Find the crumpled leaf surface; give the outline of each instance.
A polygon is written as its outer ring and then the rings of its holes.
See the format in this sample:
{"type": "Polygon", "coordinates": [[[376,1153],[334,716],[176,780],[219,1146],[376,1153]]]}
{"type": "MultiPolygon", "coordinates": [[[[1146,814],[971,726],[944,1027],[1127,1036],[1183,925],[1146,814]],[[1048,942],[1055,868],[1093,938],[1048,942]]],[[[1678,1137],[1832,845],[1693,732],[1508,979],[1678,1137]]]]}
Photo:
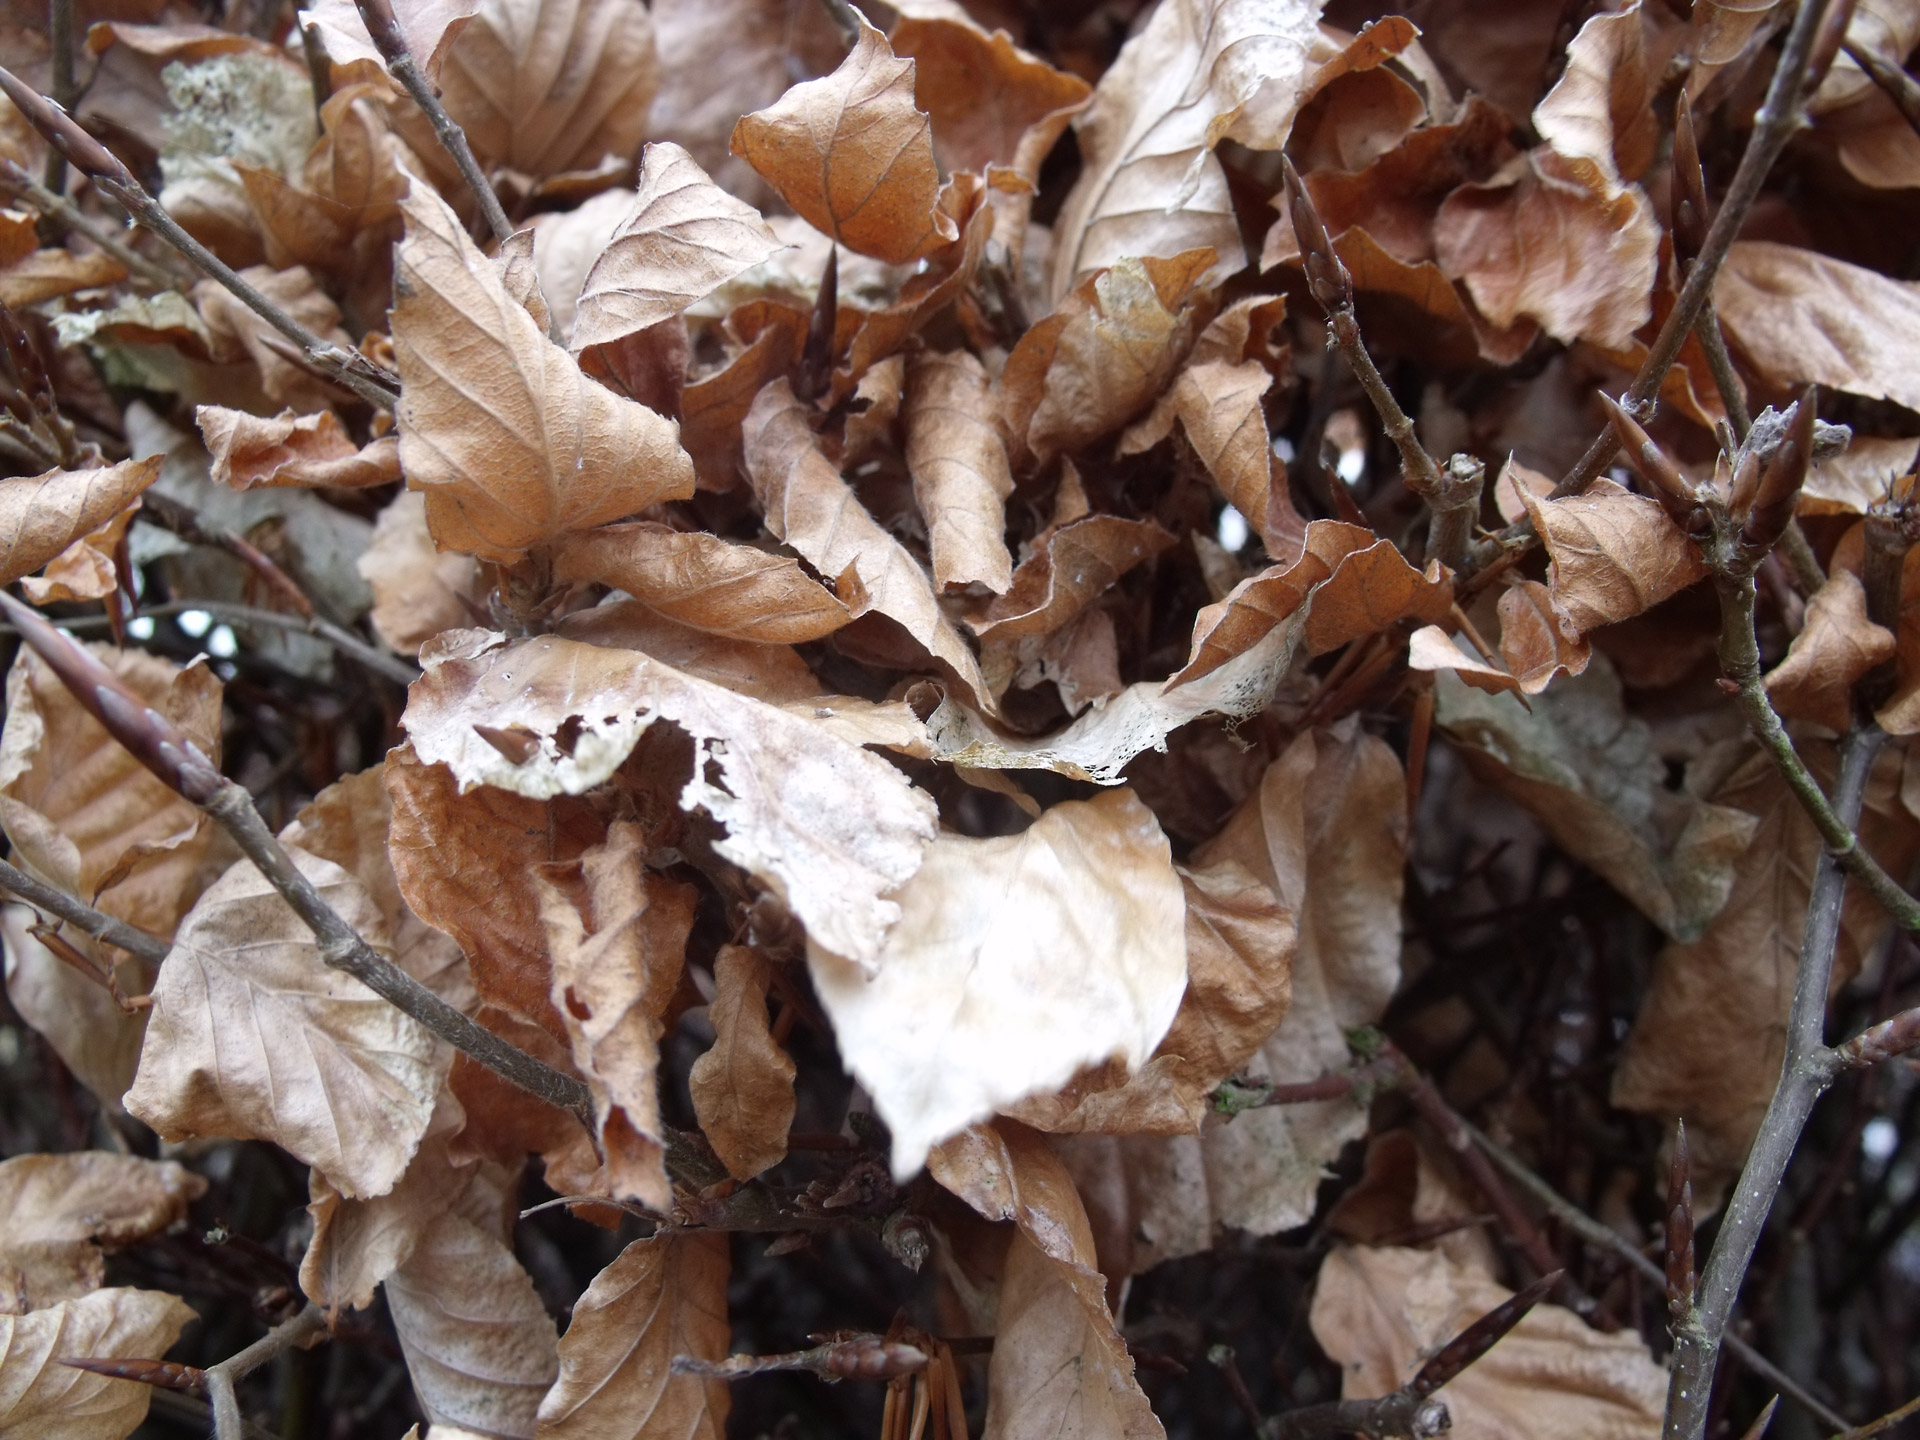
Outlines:
{"type": "Polygon", "coordinates": [[[1450,670],[1474,688],[1493,693],[1541,694],[1559,674],[1580,675],[1591,658],[1591,647],[1547,588],[1537,581],[1521,580],[1502,593],[1496,607],[1501,626],[1496,666],[1487,658],[1469,653],[1437,626],[1425,626],[1410,638],[1409,667],[1418,670],[1450,670]]]}
{"type": "Polygon", "coordinates": [[[124,1440],[146,1419],[150,1390],[146,1386],[60,1365],[60,1357],[161,1358],[196,1314],[182,1299],[164,1292],[111,1287],[23,1315],[0,1315],[0,1434],[58,1436],[63,1440],[124,1440]]]}
{"type": "Polygon", "coordinates": [[[746,947],[723,946],[713,965],[716,994],[708,1008],[716,1040],[694,1063],[688,1080],[695,1113],[717,1156],[736,1180],[748,1180],[777,1164],[787,1154],[787,1138],[796,1112],[795,1063],[773,1037],[767,1014],[768,977],[765,960],[746,947]]]}
{"type": "Polygon", "coordinates": [[[1555,500],[1523,495],[1528,509],[1553,561],[1549,584],[1553,600],[1581,633],[1640,614],[1679,590],[1707,576],[1697,547],[1653,499],[1632,493],[1610,480],[1597,480],[1581,494],[1555,500]]]}
{"type": "Polygon", "coordinates": [[[37,477],[0,479],[0,583],[8,583],[38,571],[75,541],[109,521],[159,476],[160,465],[157,456],[94,469],[73,471],[53,470],[37,477]]]}
{"type": "Polygon", "coordinates": [[[943,588],[979,583],[997,595],[1006,591],[1012,580],[1012,560],[1005,541],[1005,501],[1014,488],[1005,443],[986,370],[971,353],[926,351],[915,357],[909,366],[904,411],[906,463],[913,478],[915,498],[928,529],[931,564],[936,585],[943,588]]]}
{"type": "Polygon", "coordinates": [[[1174,1019],[1186,981],[1185,901],[1166,840],[1152,814],[1127,790],[1055,806],[1020,835],[994,839],[943,836],[933,843],[916,875],[894,894],[903,913],[874,960],[872,975],[809,930],[809,964],[847,1065],[866,1087],[893,1134],[893,1172],[903,1180],[919,1168],[930,1146],[1032,1092],[1060,1086],[1082,1066],[1119,1055],[1131,1069],[1143,1065],[1174,1019]]]}
{"type": "Polygon", "coordinates": [[[1809,719],[1839,733],[1851,728],[1853,685],[1869,672],[1895,657],[1896,635],[1868,619],[1865,591],[1859,579],[1849,571],[1837,570],[1809,602],[1803,628],[1792,640],[1787,656],[1765,678],[1767,693],[1783,717],[1809,719]]]}
{"type": "Polygon", "coordinates": [[[200,406],[195,415],[212,456],[212,480],[243,490],[261,486],[364,488],[392,483],[401,478],[397,440],[387,436],[362,448],[355,445],[331,410],[303,416],[286,409],[270,420],[218,406],[200,406]]]}
{"type": "Polygon", "coordinates": [[[153,1161],[136,1156],[86,1150],[67,1154],[27,1154],[0,1161],[0,1207],[9,1217],[0,1239],[0,1311],[23,1313],[71,1300],[100,1288],[105,1276],[103,1247],[118,1247],[143,1239],[184,1218],[188,1205],[206,1190],[206,1181],[175,1161],[153,1161]]]}

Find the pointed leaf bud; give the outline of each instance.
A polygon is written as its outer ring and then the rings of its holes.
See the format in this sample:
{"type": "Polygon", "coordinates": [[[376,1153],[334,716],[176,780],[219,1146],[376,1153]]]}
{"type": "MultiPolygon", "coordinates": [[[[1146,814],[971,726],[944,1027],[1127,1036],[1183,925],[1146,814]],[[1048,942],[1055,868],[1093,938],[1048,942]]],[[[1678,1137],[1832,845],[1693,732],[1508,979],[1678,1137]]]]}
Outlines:
{"type": "Polygon", "coordinates": [[[1700,500],[1694,486],[1637,421],[1607,394],[1601,391],[1599,396],[1617,438],[1651,489],[1653,496],[1676,523],[1691,533],[1695,531],[1695,514],[1700,500]]]}
{"type": "Polygon", "coordinates": [[[170,719],[151,708],[95,656],[20,601],[0,591],[0,611],[79,702],[126,750],[171,788],[196,805],[207,805],[227,783],[217,767],[170,719]]]}
{"type": "Polygon", "coordinates": [[[1777,543],[1792,519],[1797,498],[1811,468],[1815,434],[1817,396],[1814,387],[1809,387],[1796,403],[1783,440],[1762,467],[1748,507],[1739,505],[1739,495],[1731,509],[1736,519],[1747,509],[1739,538],[1742,548],[1750,552],[1763,555],[1777,543]]]}
{"type": "Polygon", "coordinates": [[[0,67],[0,89],[22,114],[63,157],[89,176],[108,185],[130,190],[139,188],[134,176],[115,155],[85,130],[58,104],[35,90],[6,69],[0,67]]]}
{"type": "Polygon", "coordinates": [[[1676,1327],[1684,1322],[1693,1305],[1696,1278],[1695,1269],[1693,1202],[1690,1180],[1690,1155],[1683,1122],[1678,1122],[1670,1161],[1668,1183],[1668,1213],[1666,1223],[1666,1277],[1669,1312],[1676,1327]]]}
{"type": "Polygon", "coordinates": [[[1352,278],[1336,254],[1324,223],[1291,159],[1282,154],[1282,164],[1291,222],[1301,250],[1310,291],[1318,304],[1328,313],[1351,307],[1353,300],[1352,278]]]}
{"type": "Polygon", "coordinates": [[[1540,1278],[1460,1331],[1426,1362],[1406,1388],[1417,1396],[1426,1396],[1441,1388],[1480,1358],[1520,1322],[1563,1276],[1564,1271],[1557,1270],[1540,1278]]]}
{"type": "Polygon", "coordinates": [[[1704,174],[1699,157],[1690,104],[1684,92],[1677,101],[1672,161],[1671,225],[1675,256],[1683,273],[1702,252],[1708,232],[1710,214],[1704,174]]]}

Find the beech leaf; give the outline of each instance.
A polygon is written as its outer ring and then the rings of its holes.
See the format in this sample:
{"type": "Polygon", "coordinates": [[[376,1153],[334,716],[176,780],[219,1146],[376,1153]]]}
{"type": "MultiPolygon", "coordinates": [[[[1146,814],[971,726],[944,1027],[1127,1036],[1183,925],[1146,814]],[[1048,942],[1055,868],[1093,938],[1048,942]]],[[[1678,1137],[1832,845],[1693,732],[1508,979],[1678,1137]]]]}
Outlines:
{"type": "Polygon", "coordinates": [[[9,583],[40,570],[74,542],[111,520],[160,475],[160,458],[152,457],[97,469],[50,471],[37,477],[0,479],[0,583],[9,583]]]}
{"type": "Polygon", "coordinates": [[[66,1154],[28,1154],[0,1161],[0,1208],[9,1218],[0,1239],[0,1311],[23,1313],[80,1297],[101,1287],[105,1274],[102,1247],[117,1248],[148,1237],[184,1218],[188,1205],[206,1191],[206,1181],[176,1162],[91,1151],[66,1154]]]}
{"type": "Polygon", "coordinates": [[[0,1435],[58,1436],[60,1440],[126,1440],[146,1419],[151,1391],[148,1386],[60,1364],[61,1358],[162,1358],[196,1314],[181,1298],[163,1292],[110,1287],[21,1315],[0,1314],[0,1435]]]}
{"type": "Polygon", "coordinates": [[[768,963],[744,946],[725,946],[714,961],[715,996],[708,1009],[716,1037],[713,1046],[693,1063],[689,1078],[692,1102],[701,1126],[728,1172],[738,1180],[750,1180],[786,1157],[788,1134],[796,1111],[795,1064],[773,1037],[767,1017],[768,963]]]}

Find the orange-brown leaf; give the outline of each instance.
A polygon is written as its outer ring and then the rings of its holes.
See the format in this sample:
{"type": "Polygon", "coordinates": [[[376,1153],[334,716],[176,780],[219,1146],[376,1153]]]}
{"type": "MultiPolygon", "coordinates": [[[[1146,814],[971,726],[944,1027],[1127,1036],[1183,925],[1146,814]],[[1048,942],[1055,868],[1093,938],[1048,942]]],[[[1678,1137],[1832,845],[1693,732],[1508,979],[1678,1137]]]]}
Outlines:
{"type": "Polygon", "coordinates": [[[156,456],[95,469],[74,471],[52,470],[36,477],[0,479],[0,563],[0,583],[9,583],[40,570],[75,542],[111,520],[160,475],[161,457],[156,456]]]}
{"type": "Polygon", "coordinates": [[[696,1116],[719,1158],[736,1180],[751,1179],[786,1157],[788,1133],[796,1110],[795,1065],[772,1035],[767,1016],[768,963],[745,946],[725,946],[714,961],[716,994],[708,1009],[716,1041],[692,1066],[689,1085],[696,1116]]]}

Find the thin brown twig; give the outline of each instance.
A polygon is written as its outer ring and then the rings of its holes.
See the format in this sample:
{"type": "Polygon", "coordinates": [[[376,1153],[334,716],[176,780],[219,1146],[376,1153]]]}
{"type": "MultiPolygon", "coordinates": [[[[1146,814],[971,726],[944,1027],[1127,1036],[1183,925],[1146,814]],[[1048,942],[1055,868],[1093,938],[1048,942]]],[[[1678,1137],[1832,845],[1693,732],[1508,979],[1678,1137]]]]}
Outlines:
{"type": "Polygon", "coordinates": [[[1895,1410],[1865,1425],[1847,1430],[1833,1438],[1833,1440],[1870,1440],[1920,1411],[1920,1397],[1906,1403],[1895,1410]]]}
{"type": "MultiPolygon", "coordinates": [[[[65,110],[71,110],[78,95],[74,64],[74,21],[73,0],[49,0],[50,81],[54,100],[65,110]]],[[[66,185],[66,158],[57,148],[48,154],[44,173],[46,190],[57,194],[64,192],[66,185]]]]}
{"type": "Polygon", "coordinates": [[[0,860],[0,889],[11,893],[35,908],[74,926],[94,938],[154,965],[164,960],[170,948],[165,941],[102,912],[0,860]]]}
{"type": "Polygon", "coordinates": [[[62,195],[47,188],[12,160],[0,156],[0,184],[65,229],[82,235],[134,274],[162,289],[178,288],[184,279],[142,254],[84,214],[62,195]]]}
{"type": "Polygon", "coordinates": [[[309,1303],[301,1312],[269,1331],[267,1335],[227,1359],[206,1369],[205,1380],[213,1415],[215,1440],[244,1440],[245,1422],[239,1407],[236,1386],[247,1374],[292,1349],[310,1347],[328,1334],[324,1314],[319,1306],[309,1303]]]}
{"type": "Polygon", "coordinates": [[[1901,67],[1869,47],[1846,42],[1842,48],[1883,91],[1914,130],[1920,134],[1920,84],[1901,67]]]}

